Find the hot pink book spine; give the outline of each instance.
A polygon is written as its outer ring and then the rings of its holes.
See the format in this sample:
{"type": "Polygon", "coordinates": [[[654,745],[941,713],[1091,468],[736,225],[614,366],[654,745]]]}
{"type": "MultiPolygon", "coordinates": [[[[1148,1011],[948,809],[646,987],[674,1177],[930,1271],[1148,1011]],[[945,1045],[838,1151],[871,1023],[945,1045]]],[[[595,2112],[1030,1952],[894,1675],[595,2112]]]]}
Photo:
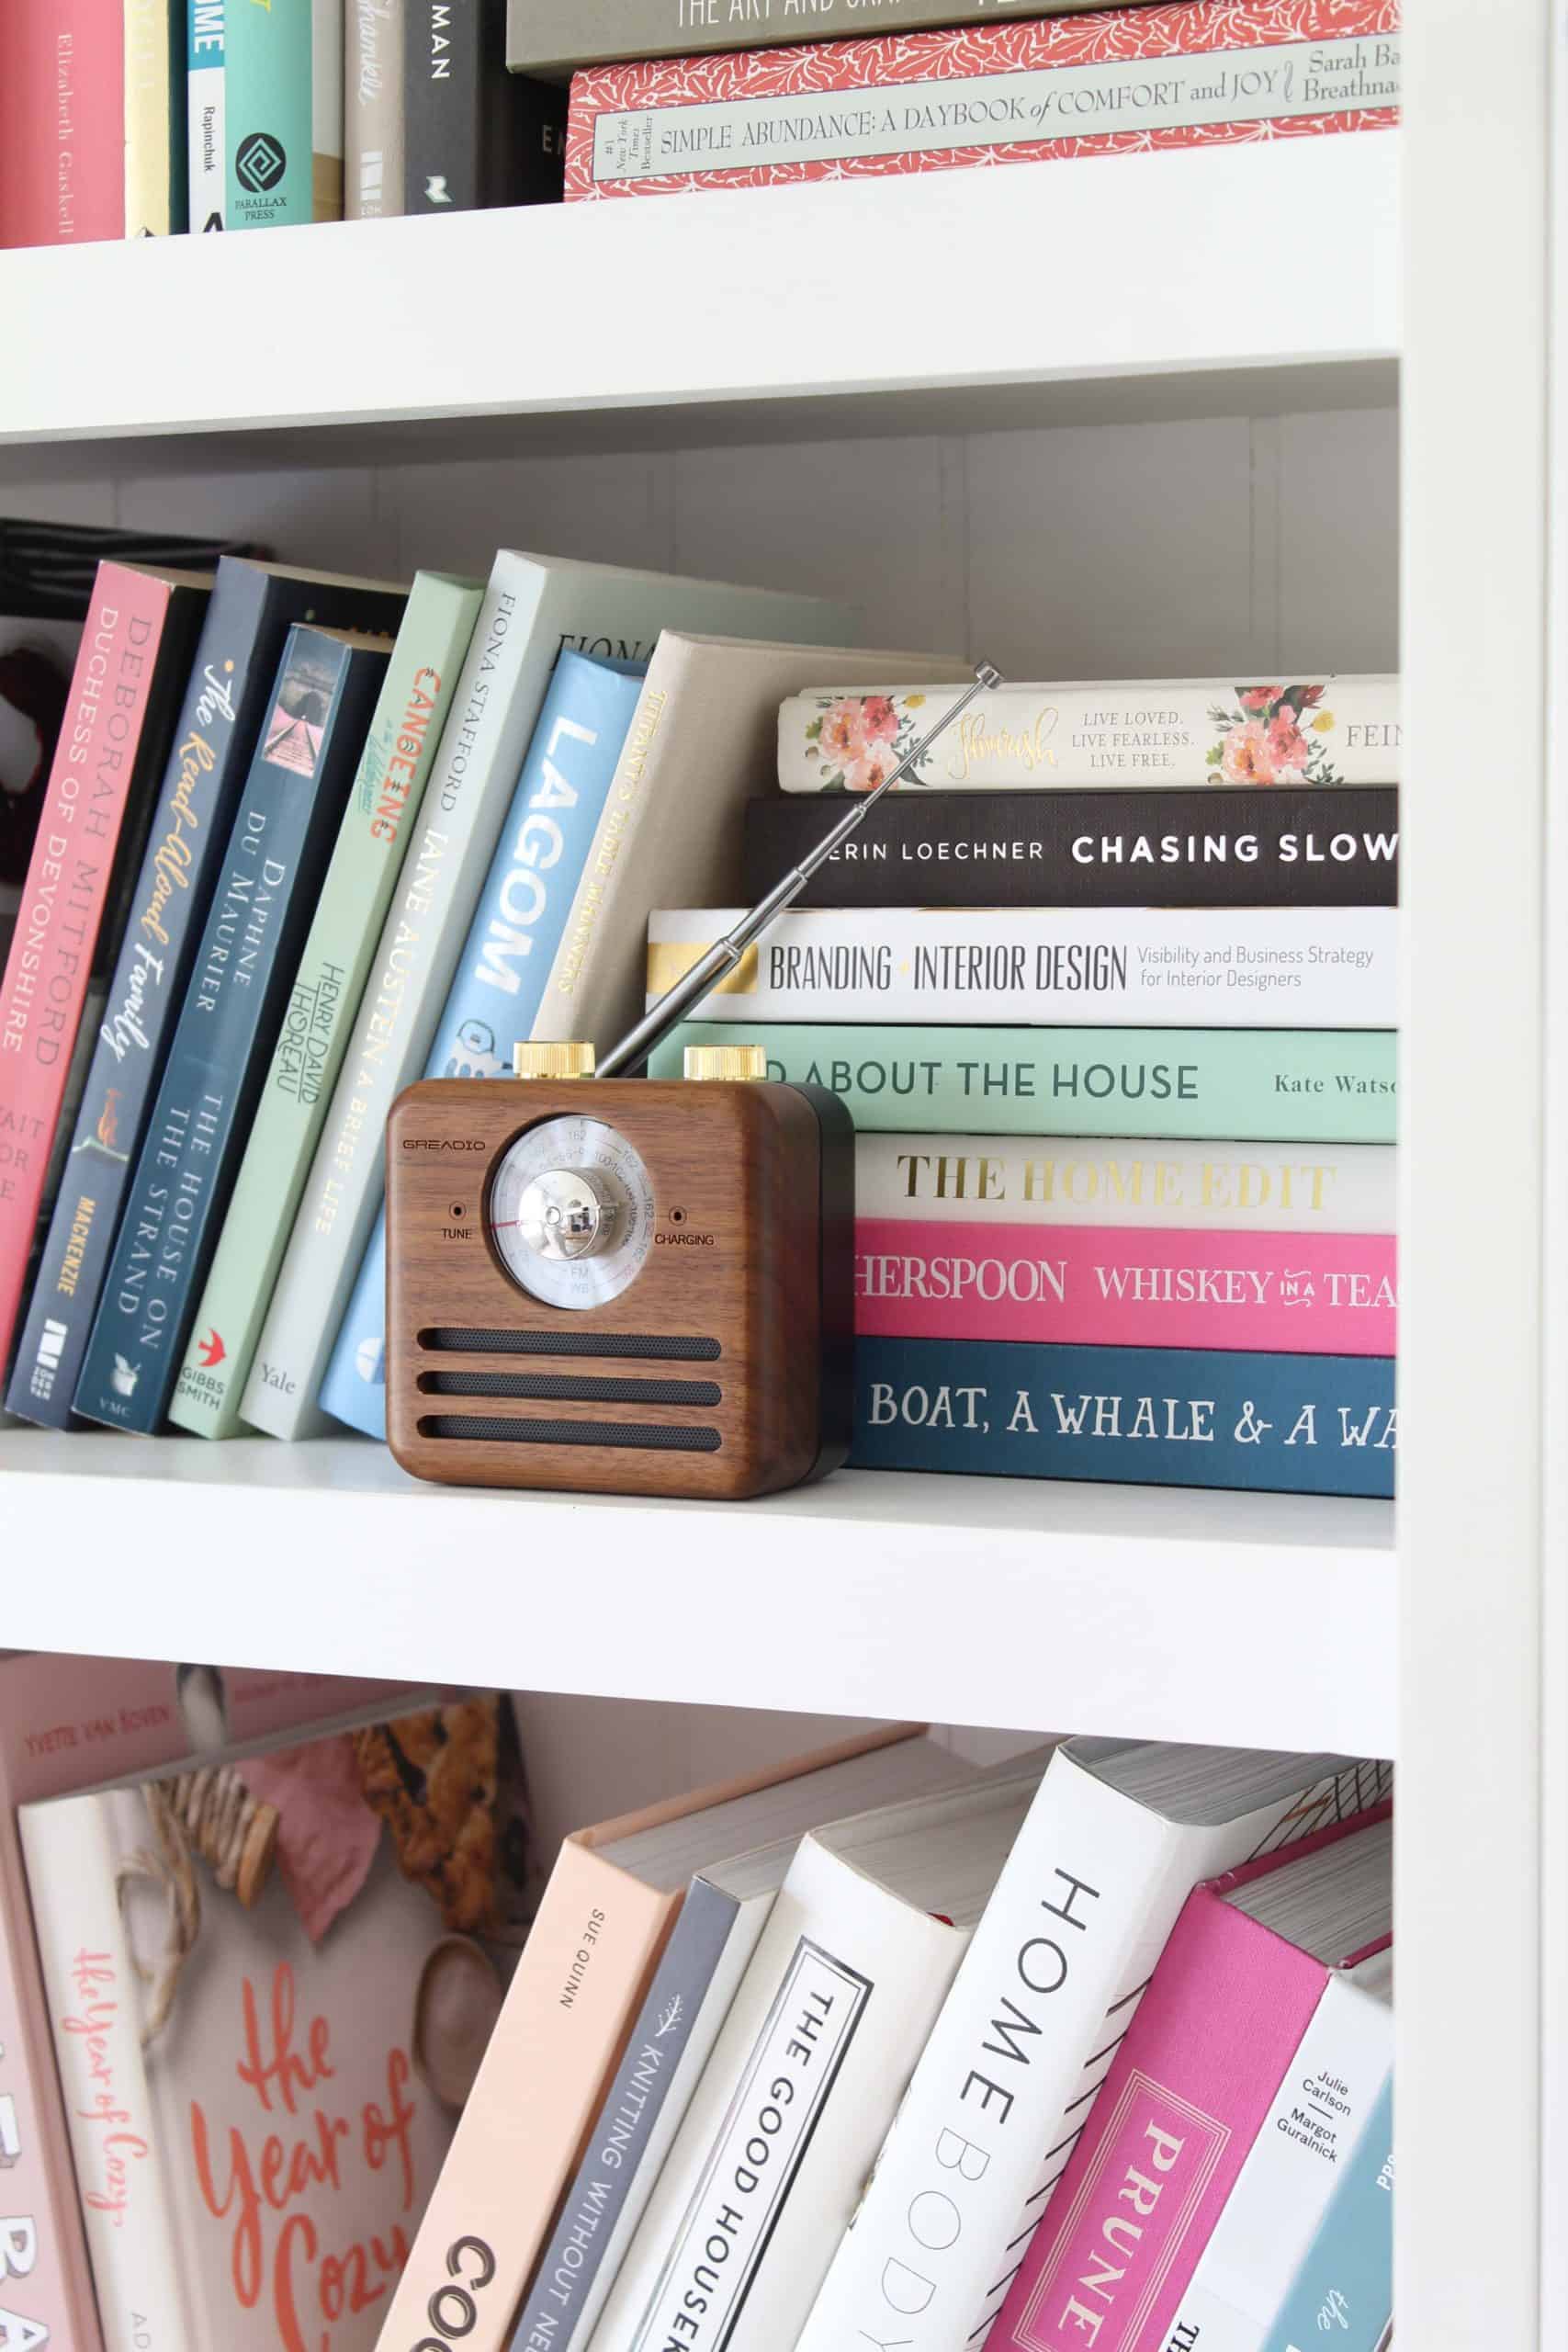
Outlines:
{"type": "Polygon", "coordinates": [[[66,1793],[113,1776],[155,1770],[202,1746],[259,1738],[401,1697],[405,1686],[325,1676],[293,1676],[254,1670],[182,1672],[170,1663],[28,1655],[0,1662],[0,2345],[48,2346],[50,2352],[98,2352],[101,2340],[65,2126],[60,2111],[47,2002],[33,1937],[16,1819],[17,1804],[66,1793]]]}
{"type": "Polygon", "coordinates": [[[899,173],[1382,128],[1396,123],[1399,108],[1383,96],[1397,78],[1398,0],[1177,0],[1175,4],[965,26],[949,30],[855,39],[594,68],[572,79],[565,195],[572,200],[899,173]],[[1132,80],[1113,110],[1080,72],[1070,93],[976,88],[987,78],[1219,53],[1238,57],[1238,68],[1215,77],[1227,103],[1214,104],[1209,81],[1182,107],[1158,74],[1132,80]],[[657,117],[666,112],[839,93],[863,92],[886,102],[830,109],[831,127],[792,121],[787,107],[764,119],[688,117],[687,139],[674,161],[658,152],[657,117]],[[939,87],[929,109],[942,139],[919,147],[904,117],[916,85],[967,84],[953,96],[963,124],[987,125],[982,142],[953,145],[939,87]],[[1362,54],[1342,51],[1309,76],[1307,45],[1366,42],[1362,54]],[[595,128],[604,117],[619,117],[610,149],[595,128]],[[803,139],[833,152],[791,160],[803,139]],[[1278,76],[1254,89],[1230,88],[1258,73],[1278,76]],[[1282,54],[1247,69],[1247,52],[1269,50],[1282,54]],[[1280,111],[1258,110],[1277,89],[1280,111]]]}
{"type": "Polygon", "coordinates": [[[856,1328],[863,1335],[1392,1356],[1396,1352],[1396,1247],[1393,1236],[981,1224],[863,1217],[856,1225],[856,1328]]]}
{"type": "Polygon", "coordinates": [[[51,1152],[93,964],[171,590],[162,580],[115,563],[102,563],[97,572],[0,993],[0,1369],[12,1344],[51,1152]]]}
{"type": "Polygon", "coordinates": [[[1167,2329],[1324,1990],[1325,1968],[1224,1902],[1214,1887],[1200,1887],[1189,1897],[1052,2204],[986,2342],[991,2352],[1163,2352],[1167,2329]]]}

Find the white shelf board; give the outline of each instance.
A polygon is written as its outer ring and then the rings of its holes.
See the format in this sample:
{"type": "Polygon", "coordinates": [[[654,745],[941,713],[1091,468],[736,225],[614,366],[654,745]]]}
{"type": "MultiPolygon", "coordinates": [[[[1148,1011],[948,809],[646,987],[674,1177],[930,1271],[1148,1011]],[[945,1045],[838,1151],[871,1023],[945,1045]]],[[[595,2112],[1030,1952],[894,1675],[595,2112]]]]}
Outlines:
{"type": "Polygon", "coordinates": [[[14,1430],[0,1437],[0,1645],[513,1685],[542,1690],[1389,1755],[1394,1732],[1395,1587],[1391,1506],[1346,1500],[860,1473],[742,1508],[422,1487],[402,1476],[383,1448],[350,1437],[294,1445],[41,1434],[14,1430]]]}
{"type": "MultiPolygon", "coordinates": [[[[1042,421],[1064,397],[1072,414],[1155,413],[1202,400],[1287,410],[1389,397],[1398,338],[1397,132],[1384,131],[812,185],[0,254],[7,364],[0,374],[0,444],[310,428],[367,458],[366,433],[415,420],[474,420],[475,447],[495,446],[495,419],[537,419],[533,437],[639,445],[652,435],[765,438],[779,430],[914,429],[946,395],[971,398],[975,421],[1042,421]],[[62,322],[88,318],[113,367],[86,367],[62,322]]],[[[422,437],[430,455],[460,455],[470,444],[453,429],[422,437]]]]}

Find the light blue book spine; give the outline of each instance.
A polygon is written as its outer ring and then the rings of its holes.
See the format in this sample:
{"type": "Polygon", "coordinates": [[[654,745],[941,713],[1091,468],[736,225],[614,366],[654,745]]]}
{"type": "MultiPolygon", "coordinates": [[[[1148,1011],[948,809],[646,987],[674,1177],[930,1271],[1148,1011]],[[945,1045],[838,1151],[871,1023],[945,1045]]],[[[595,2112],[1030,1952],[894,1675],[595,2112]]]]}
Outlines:
{"type": "MultiPolygon", "coordinates": [[[[423,1077],[489,1078],[511,1073],[513,1045],[529,1037],[638,698],[643,665],[611,663],[568,650],[558,662],[436,1032],[423,1077]]],[[[367,1434],[385,1438],[385,1210],[372,1234],[319,1396],[324,1410],[367,1434]]]]}
{"type": "Polygon", "coordinates": [[[1340,2352],[1377,2352],[1384,2338],[1393,2308],[1393,2078],[1391,2075],[1371,2111],[1314,2239],[1265,2343],[1262,2352],[1307,2352],[1307,2347],[1329,2342],[1340,2352]]]}

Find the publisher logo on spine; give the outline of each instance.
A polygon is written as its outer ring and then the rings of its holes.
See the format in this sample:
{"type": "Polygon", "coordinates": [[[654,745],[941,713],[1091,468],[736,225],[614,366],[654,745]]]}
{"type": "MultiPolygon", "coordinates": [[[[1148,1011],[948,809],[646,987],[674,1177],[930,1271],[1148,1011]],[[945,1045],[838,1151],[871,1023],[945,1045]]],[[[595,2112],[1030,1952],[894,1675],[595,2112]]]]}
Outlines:
{"type": "Polygon", "coordinates": [[[253,194],[264,194],[275,187],[288,167],[286,151],[275,137],[265,131],[248,135],[241,141],[236,157],[235,172],[243,186],[253,194]]]}

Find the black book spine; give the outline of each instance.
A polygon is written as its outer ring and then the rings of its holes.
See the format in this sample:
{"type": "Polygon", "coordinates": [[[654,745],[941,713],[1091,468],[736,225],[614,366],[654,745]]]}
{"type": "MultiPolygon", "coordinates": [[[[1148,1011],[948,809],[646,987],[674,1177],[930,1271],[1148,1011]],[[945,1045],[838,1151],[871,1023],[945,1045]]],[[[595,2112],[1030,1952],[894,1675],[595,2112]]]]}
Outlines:
{"type": "Polygon", "coordinates": [[[404,210],[410,214],[468,209],[558,200],[563,189],[567,92],[507,73],[505,66],[505,0],[409,0],[404,13],[404,210]]]}
{"type": "MultiPolygon", "coordinates": [[[[837,909],[892,907],[1240,908],[1293,904],[1332,907],[1395,905],[1398,898],[1398,794],[1393,786],[1297,789],[1208,787],[1190,790],[895,792],[814,877],[797,904],[837,909]]],[[[820,842],[846,812],[842,797],[784,796],[750,802],[745,812],[743,896],[753,902],[820,842]]]]}

